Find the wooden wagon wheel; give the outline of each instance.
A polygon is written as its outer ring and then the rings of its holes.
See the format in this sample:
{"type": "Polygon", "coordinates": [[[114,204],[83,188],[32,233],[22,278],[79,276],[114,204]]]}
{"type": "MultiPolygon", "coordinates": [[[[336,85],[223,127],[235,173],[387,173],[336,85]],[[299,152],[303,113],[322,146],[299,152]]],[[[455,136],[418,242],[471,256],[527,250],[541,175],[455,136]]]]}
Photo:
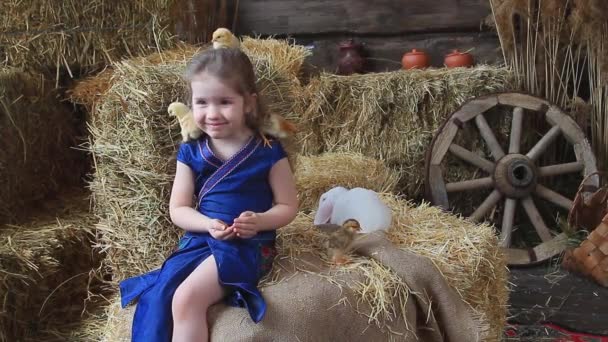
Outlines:
{"type": "MultiPolygon", "coordinates": [[[[574,121],[557,107],[540,98],[520,93],[501,93],[473,99],[466,103],[449,117],[434,137],[431,149],[426,162],[426,191],[432,203],[446,209],[450,209],[449,194],[457,192],[485,189],[492,189],[490,195],[484,199],[469,218],[474,221],[481,221],[500,201],[504,201],[499,244],[505,249],[509,265],[529,264],[545,260],[561,252],[565,247],[567,239],[563,233],[553,237],[533,201],[533,196],[546,200],[568,211],[572,206],[572,201],[559,193],[541,184],[544,177],[561,175],[580,172],[585,176],[597,171],[594,157],[584,134],[574,121]],[[519,202],[543,243],[527,249],[510,248],[516,208],[519,202]],[[508,149],[505,151],[496,138],[484,115],[485,112],[498,105],[513,107],[513,116],[509,138],[508,149]],[[458,158],[487,173],[487,177],[446,183],[443,176],[442,163],[448,151],[458,158]],[[577,161],[568,163],[538,167],[538,159],[561,133],[574,148],[577,161]],[[524,115],[543,115],[552,127],[529,151],[521,151],[522,123],[524,115]],[[490,160],[454,143],[454,138],[467,121],[473,121],[494,160],[490,160]]],[[[588,178],[585,185],[588,192],[594,191],[599,185],[599,177],[593,176],[588,178]]]]}

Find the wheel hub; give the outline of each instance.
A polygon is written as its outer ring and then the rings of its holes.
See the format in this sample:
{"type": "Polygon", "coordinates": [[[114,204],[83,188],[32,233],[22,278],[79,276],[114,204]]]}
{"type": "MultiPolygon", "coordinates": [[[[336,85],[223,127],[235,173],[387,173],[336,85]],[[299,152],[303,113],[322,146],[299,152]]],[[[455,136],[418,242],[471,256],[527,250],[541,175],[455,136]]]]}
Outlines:
{"type": "Polygon", "coordinates": [[[496,188],[507,197],[514,198],[520,198],[528,196],[536,187],[538,173],[535,165],[533,161],[524,155],[520,154],[508,154],[499,160],[496,165],[493,176],[496,188]]]}

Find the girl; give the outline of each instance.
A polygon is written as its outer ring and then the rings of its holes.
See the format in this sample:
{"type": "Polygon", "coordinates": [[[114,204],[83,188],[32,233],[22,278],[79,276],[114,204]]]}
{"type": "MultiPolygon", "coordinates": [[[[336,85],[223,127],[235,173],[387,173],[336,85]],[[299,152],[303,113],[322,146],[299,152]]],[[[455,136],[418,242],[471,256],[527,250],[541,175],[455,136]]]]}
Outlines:
{"type": "Polygon", "coordinates": [[[122,307],[139,298],[131,331],[133,341],[191,341],[208,341],[207,309],[213,304],[226,297],[229,304],[246,308],[254,322],[259,322],[264,316],[266,305],[257,287],[258,281],[270,268],[274,254],[275,229],[290,223],[297,213],[297,197],[293,174],[281,145],[274,139],[268,148],[256,133],[265,116],[256,88],[253,67],[247,56],[238,49],[210,49],[194,57],[187,70],[186,78],[190,83],[194,121],[205,133],[199,140],[181,144],[177,154],[177,168],[170,200],[170,215],[173,223],[186,231],[177,251],[170,256],[159,270],[125,280],[120,284],[122,307]],[[191,201],[196,194],[196,210],[191,201]]]}

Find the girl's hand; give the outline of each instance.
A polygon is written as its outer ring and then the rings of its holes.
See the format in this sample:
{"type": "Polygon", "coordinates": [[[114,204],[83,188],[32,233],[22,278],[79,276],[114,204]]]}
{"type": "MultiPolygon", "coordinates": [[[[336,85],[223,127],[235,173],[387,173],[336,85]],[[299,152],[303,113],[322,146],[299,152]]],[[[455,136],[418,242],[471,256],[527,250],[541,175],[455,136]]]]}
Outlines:
{"type": "Polygon", "coordinates": [[[239,217],[235,219],[233,225],[231,226],[238,237],[243,238],[251,238],[257,234],[260,229],[259,224],[259,215],[250,211],[246,211],[241,213],[239,217]]]}
{"type": "Polygon", "coordinates": [[[211,219],[209,223],[208,231],[212,237],[218,240],[226,240],[234,238],[235,234],[233,227],[228,227],[225,223],[220,220],[216,219],[211,219]]]}

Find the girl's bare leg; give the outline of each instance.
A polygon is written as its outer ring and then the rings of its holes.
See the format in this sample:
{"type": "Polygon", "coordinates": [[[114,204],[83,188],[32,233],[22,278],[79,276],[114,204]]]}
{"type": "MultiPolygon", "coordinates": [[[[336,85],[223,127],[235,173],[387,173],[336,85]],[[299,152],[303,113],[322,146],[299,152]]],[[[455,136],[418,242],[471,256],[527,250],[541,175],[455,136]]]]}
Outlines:
{"type": "Polygon", "coordinates": [[[173,322],[174,322],[172,342],[208,341],[208,334],[207,311],[210,306],[222,299],[224,292],[219,282],[217,266],[214,257],[210,256],[191,273],[177,289],[174,295],[172,303],[173,322]]]}

